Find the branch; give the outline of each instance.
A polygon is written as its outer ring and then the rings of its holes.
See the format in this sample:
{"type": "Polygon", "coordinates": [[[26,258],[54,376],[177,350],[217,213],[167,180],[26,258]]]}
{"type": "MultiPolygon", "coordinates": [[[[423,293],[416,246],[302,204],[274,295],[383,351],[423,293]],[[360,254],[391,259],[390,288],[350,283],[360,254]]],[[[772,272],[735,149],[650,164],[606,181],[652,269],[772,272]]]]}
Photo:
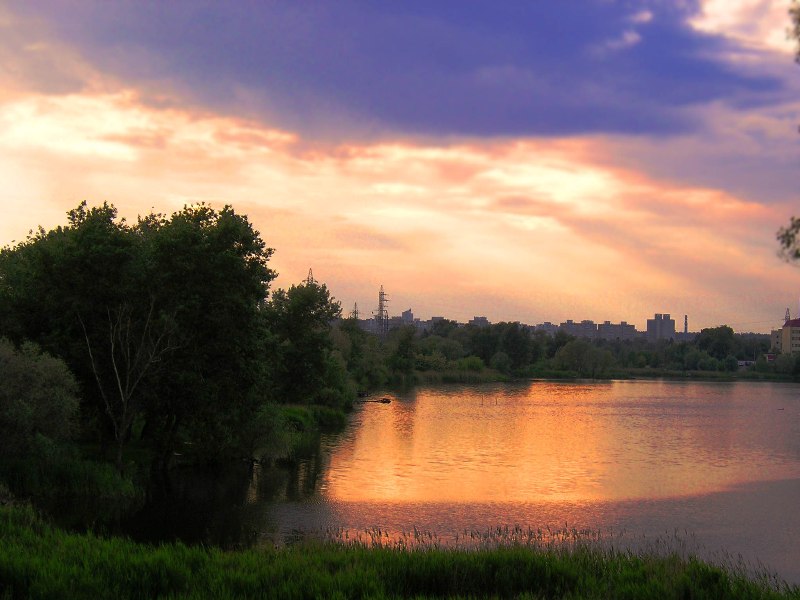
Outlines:
{"type": "Polygon", "coordinates": [[[776,237],[781,246],[780,255],[785,261],[790,262],[800,259],[800,248],[798,245],[798,234],[800,234],[800,218],[795,217],[791,217],[789,225],[778,230],[776,237]]]}
{"type": "Polygon", "coordinates": [[[94,358],[94,357],[86,326],[79,312],[77,316],[84,334],[85,339],[90,360],[91,367],[102,398],[104,402],[107,414],[111,420],[114,427],[115,439],[118,438],[119,431],[118,422],[114,415],[110,404],[104,390],[94,358]]]}
{"type": "Polygon", "coordinates": [[[107,310],[109,329],[110,351],[110,356],[112,367],[120,396],[122,411],[122,421],[124,422],[127,411],[127,402],[128,398],[123,388],[122,383],[117,364],[116,357],[115,341],[116,333],[121,327],[121,314],[122,310],[120,307],[117,317],[117,322],[116,327],[112,322],[109,308],[107,310]]]}

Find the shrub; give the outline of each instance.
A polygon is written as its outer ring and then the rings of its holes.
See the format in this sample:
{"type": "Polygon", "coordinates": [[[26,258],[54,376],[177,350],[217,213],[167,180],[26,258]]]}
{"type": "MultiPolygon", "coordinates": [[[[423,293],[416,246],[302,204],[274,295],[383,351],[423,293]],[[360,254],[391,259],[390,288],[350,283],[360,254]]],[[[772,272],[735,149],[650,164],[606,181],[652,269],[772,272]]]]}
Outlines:
{"type": "Polygon", "coordinates": [[[0,439],[0,456],[17,456],[29,453],[38,435],[56,442],[69,439],[74,432],[78,410],[77,383],[63,361],[41,352],[37,346],[29,342],[23,344],[18,351],[9,340],[0,339],[0,439]]]}
{"type": "Polygon", "coordinates": [[[473,355],[457,360],[457,366],[458,370],[477,372],[483,371],[484,366],[484,362],[478,357],[473,355]]]}

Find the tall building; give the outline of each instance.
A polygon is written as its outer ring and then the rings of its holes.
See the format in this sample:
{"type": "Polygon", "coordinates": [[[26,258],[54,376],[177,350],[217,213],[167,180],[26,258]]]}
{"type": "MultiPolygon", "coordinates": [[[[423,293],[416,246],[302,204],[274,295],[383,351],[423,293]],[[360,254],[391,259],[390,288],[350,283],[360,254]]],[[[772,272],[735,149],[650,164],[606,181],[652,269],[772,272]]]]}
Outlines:
{"type": "Polygon", "coordinates": [[[782,354],[792,354],[800,352],[800,319],[788,319],[781,329],[771,333],[771,338],[773,350],[782,354]]]}
{"type": "Polygon", "coordinates": [[[675,327],[675,321],[670,316],[670,314],[664,314],[656,313],[653,319],[647,319],[647,341],[654,342],[665,339],[674,340],[676,336],[675,327]]]}

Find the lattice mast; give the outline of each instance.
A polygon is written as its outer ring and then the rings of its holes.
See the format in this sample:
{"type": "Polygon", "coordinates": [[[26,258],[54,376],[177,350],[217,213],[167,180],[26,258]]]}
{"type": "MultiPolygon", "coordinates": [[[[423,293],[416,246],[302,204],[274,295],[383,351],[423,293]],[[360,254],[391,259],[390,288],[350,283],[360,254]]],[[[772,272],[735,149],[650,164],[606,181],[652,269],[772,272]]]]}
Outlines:
{"type": "Polygon", "coordinates": [[[389,300],[385,293],[383,286],[381,285],[379,293],[378,304],[378,308],[375,314],[376,332],[379,336],[385,336],[388,332],[389,319],[388,314],[388,304],[389,300]]]}

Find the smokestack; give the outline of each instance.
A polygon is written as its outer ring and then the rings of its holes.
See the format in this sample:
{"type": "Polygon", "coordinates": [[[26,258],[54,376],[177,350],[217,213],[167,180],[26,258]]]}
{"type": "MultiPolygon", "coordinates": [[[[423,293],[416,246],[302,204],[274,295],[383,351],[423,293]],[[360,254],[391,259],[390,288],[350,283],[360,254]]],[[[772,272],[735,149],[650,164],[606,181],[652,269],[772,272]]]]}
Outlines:
{"type": "Polygon", "coordinates": [[[684,333],[685,335],[688,334],[688,315],[685,315],[684,318],[684,333]]]}

